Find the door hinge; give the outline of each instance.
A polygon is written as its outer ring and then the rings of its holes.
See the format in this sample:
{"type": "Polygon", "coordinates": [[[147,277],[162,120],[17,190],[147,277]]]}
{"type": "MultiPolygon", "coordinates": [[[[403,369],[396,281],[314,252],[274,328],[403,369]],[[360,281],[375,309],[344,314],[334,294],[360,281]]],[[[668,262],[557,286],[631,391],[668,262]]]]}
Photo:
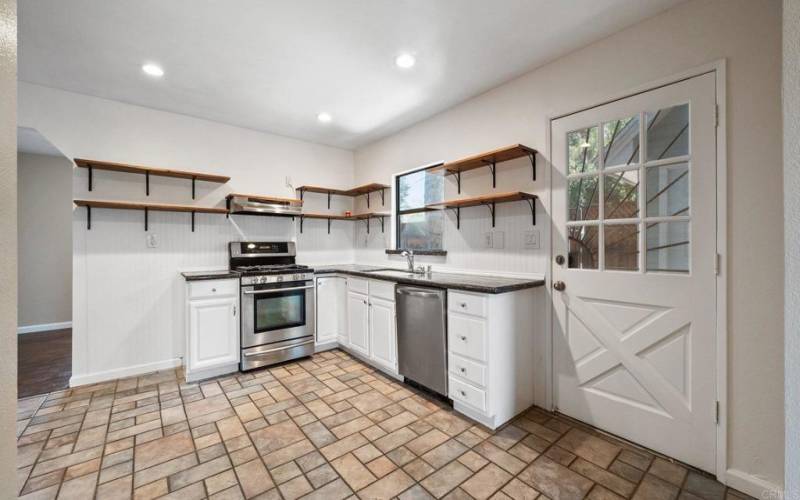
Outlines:
{"type": "Polygon", "coordinates": [[[715,420],[716,424],[719,424],[720,422],[720,406],[719,401],[715,401],[715,420]]]}
{"type": "Polygon", "coordinates": [[[717,253],[715,255],[715,262],[714,267],[715,271],[715,275],[719,276],[721,271],[721,254],[717,253]]]}

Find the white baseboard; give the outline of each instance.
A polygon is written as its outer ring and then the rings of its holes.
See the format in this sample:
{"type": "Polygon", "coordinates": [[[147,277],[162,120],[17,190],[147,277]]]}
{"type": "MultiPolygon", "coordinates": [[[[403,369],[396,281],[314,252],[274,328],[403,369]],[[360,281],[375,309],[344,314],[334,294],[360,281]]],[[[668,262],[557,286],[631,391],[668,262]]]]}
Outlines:
{"type": "Polygon", "coordinates": [[[47,331],[58,330],[72,328],[72,324],[71,320],[66,322],[62,322],[41,324],[24,326],[18,326],[18,334],[23,334],[47,331]]]}
{"type": "Polygon", "coordinates": [[[113,380],[115,379],[141,375],[161,370],[176,368],[182,365],[182,360],[179,358],[175,358],[156,362],[130,366],[121,368],[81,375],[73,375],[70,379],[69,387],[73,387],[113,380]]]}
{"type": "Polygon", "coordinates": [[[726,474],[725,483],[730,487],[740,491],[757,499],[779,500],[784,498],[784,491],[783,487],[770,482],[764,479],[737,469],[727,469],[726,474]]]}
{"type": "Polygon", "coordinates": [[[315,352],[321,352],[338,348],[339,346],[337,340],[332,340],[325,342],[315,344],[315,352]]]}

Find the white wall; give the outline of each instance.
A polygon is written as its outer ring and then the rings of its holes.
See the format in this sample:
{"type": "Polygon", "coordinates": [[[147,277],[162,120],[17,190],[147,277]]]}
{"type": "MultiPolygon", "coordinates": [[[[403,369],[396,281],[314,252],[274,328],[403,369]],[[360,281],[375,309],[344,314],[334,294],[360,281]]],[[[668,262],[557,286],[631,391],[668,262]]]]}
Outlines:
{"type": "Polygon", "coordinates": [[[785,379],[786,423],[785,464],[786,478],[785,498],[790,499],[800,498],[800,425],[800,285],[800,199],[800,115],[800,0],[783,0],[783,93],[784,217],[786,278],[785,297],[786,302],[785,333],[785,379]]]}
{"type": "MultiPolygon", "coordinates": [[[[17,170],[16,161],[17,135],[16,112],[17,104],[16,81],[17,55],[16,2],[12,0],[0,0],[0,236],[0,314],[0,409],[0,485],[16,484],[16,429],[17,365],[17,320],[16,316],[17,302],[17,259],[16,222],[17,170]]],[[[14,496],[8,487],[0,496],[14,496]]]]}
{"type": "Polygon", "coordinates": [[[72,184],[73,164],[67,158],[37,154],[19,153],[18,158],[18,240],[20,249],[18,266],[19,272],[18,323],[20,327],[37,326],[71,322],[72,312],[72,184]]]}
{"type": "MultiPolygon", "coordinates": [[[[763,487],[782,487],[783,481],[783,419],[783,294],[783,237],[773,222],[782,218],[780,77],[781,57],[781,8],[779,0],[753,2],[746,0],[695,0],[684,4],[555,61],[399,133],[356,151],[356,181],[389,182],[391,174],[440,160],[448,160],[518,142],[546,152],[547,117],[597,103],[613,95],[721,58],[727,59],[728,237],[729,358],[728,419],[728,480],[759,495],[763,487]]],[[[475,246],[473,238],[486,227],[487,215],[474,208],[481,221],[467,222],[459,234],[447,225],[447,265],[543,272],[547,264],[545,252],[524,253],[514,246],[497,255],[475,246]]],[[[523,228],[500,216],[497,224],[506,224],[506,242],[523,228]]],[[[377,253],[356,249],[356,259],[387,260],[377,253]]],[[[484,168],[475,186],[488,191],[488,172],[484,168]]],[[[532,187],[547,200],[541,181],[532,187]]],[[[498,169],[499,183],[505,175],[498,169]]]]}
{"type": "MultiPolygon", "coordinates": [[[[91,231],[86,230],[86,209],[75,209],[72,220],[74,261],[73,354],[73,383],[81,383],[174,365],[183,353],[183,281],[178,271],[227,267],[227,243],[241,236],[223,215],[198,214],[196,233],[191,233],[188,213],[151,212],[149,234],[158,235],[159,247],[147,249],[142,212],[93,209],[91,231]]],[[[313,184],[347,188],[353,186],[353,161],[352,152],[178,115],[24,83],[19,86],[19,125],[34,128],[70,158],[79,157],[224,174],[233,178],[225,185],[197,182],[197,205],[222,207],[224,196],[230,191],[295,197],[294,189],[286,186],[286,175],[294,185],[313,184]]],[[[324,221],[307,221],[302,235],[297,234],[297,220],[235,215],[234,219],[250,239],[297,239],[301,262],[352,262],[354,228],[351,222],[335,222],[330,236],[324,221]]],[[[87,190],[87,170],[75,168],[73,194],[75,198],[116,199],[191,204],[191,184],[187,180],[151,177],[151,197],[146,197],[143,175],[95,171],[93,192],[87,190]]],[[[308,209],[326,208],[325,198],[308,196],[308,209]]],[[[334,208],[352,209],[352,200],[336,198],[334,208]]]]}

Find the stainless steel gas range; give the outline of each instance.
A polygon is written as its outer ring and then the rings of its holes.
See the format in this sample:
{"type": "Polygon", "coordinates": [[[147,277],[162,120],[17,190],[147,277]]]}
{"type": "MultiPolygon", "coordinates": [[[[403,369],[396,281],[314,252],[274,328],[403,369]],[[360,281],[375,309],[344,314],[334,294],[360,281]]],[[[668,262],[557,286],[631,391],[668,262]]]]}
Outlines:
{"type": "Polygon", "coordinates": [[[314,353],[315,321],[315,300],[313,280],[313,269],[295,263],[296,250],[294,242],[230,242],[230,268],[241,274],[241,356],[240,369],[244,371],[310,355],[314,353]]]}

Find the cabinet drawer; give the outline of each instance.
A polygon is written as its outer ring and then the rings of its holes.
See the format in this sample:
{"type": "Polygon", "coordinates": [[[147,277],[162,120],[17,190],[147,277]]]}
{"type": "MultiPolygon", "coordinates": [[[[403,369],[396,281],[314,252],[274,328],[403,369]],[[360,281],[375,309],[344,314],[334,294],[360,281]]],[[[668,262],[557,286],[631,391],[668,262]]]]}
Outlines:
{"type": "Polygon", "coordinates": [[[487,358],[486,353],[486,326],[484,320],[455,314],[449,314],[448,331],[449,351],[456,354],[477,360],[485,362],[487,358]]]}
{"type": "Polygon", "coordinates": [[[368,280],[350,277],[347,280],[348,290],[359,293],[364,294],[368,294],[368,280]]]}
{"type": "Polygon", "coordinates": [[[239,287],[239,281],[236,279],[228,279],[224,280],[208,280],[189,282],[189,298],[215,297],[220,297],[225,296],[238,295],[239,287]]]}
{"type": "Polygon", "coordinates": [[[395,286],[394,282],[378,281],[372,280],[369,284],[369,293],[370,297],[374,297],[381,298],[395,302],[394,290],[395,292],[395,286]]]}
{"type": "Polygon", "coordinates": [[[454,400],[467,404],[483,412],[486,412],[486,395],[485,391],[474,387],[451,376],[449,379],[449,397],[454,400]]]}
{"type": "Polygon", "coordinates": [[[455,292],[450,292],[448,298],[449,310],[453,311],[482,317],[486,317],[486,298],[482,296],[455,292]]]}
{"type": "Polygon", "coordinates": [[[480,363],[474,362],[451,353],[449,356],[448,366],[451,374],[466,380],[476,385],[476,386],[485,387],[486,367],[480,363]]]}

